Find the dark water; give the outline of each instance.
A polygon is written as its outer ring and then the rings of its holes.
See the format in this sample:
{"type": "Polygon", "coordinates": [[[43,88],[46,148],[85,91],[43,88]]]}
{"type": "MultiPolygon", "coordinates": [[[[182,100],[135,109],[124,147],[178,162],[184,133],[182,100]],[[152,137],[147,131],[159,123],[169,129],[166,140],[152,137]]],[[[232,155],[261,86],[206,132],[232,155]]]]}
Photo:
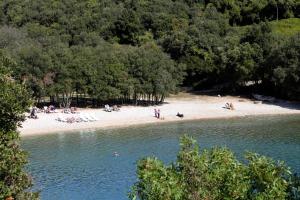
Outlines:
{"type": "Polygon", "coordinates": [[[179,148],[178,141],[183,134],[189,134],[199,141],[200,147],[205,148],[216,146],[226,146],[233,150],[240,160],[245,151],[253,151],[273,158],[277,160],[283,160],[291,167],[293,172],[300,172],[300,115],[285,116],[250,117],[235,119],[222,119],[150,125],[111,130],[88,131],[71,134],[58,134],[43,136],[23,137],[23,148],[30,152],[30,163],[28,169],[35,181],[35,189],[41,191],[42,200],[64,199],[81,200],[85,199],[118,200],[127,199],[127,193],[132,185],[136,180],[135,172],[137,160],[143,157],[154,155],[168,163],[176,159],[176,154],[179,148]],[[118,152],[120,156],[114,157],[113,152],[118,152]]]}

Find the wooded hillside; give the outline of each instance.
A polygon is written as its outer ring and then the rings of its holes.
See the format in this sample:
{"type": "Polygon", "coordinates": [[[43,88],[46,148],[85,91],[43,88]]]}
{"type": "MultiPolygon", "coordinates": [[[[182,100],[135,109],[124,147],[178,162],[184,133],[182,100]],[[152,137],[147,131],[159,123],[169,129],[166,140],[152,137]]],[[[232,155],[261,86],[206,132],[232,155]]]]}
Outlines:
{"type": "Polygon", "coordinates": [[[260,1],[238,0],[98,0],[81,1],[77,0],[27,0],[29,1],[17,0],[10,1],[0,0],[0,49],[18,64],[12,69],[15,79],[27,85],[37,102],[46,97],[63,106],[69,106],[72,99],[89,99],[96,105],[106,101],[117,101],[122,103],[162,102],[167,95],[176,91],[179,85],[191,86],[197,89],[204,89],[219,85],[221,89],[228,91],[238,91],[250,81],[256,84],[247,90],[270,94],[286,98],[299,99],[300,95],[300,32],[300,0],[266,0],[260,1]]]}

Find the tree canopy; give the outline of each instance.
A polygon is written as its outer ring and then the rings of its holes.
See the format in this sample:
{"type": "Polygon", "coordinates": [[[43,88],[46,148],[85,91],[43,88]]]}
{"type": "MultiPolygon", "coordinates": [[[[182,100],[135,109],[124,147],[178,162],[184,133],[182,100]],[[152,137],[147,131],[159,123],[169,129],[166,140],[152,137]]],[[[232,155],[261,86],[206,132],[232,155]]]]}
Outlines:
{"type": "MultiPolygon", "coordinates": [[[[180,86],[190,86],[196,89],[204,89],[218,85],[222,85],[221,89],[234,91],[244,87],[248,81],[256,82],[254,90],[269,92],[276,96],[296,99],[300,98],[296,90],[287,91],[279,88],[285,87],[270,68],[272,57],[276,57],[276,52],[282,52],[299,31],[299,0],[267,0],[259,1],[237,0],[142,0],[97,0],[91,1],[67,0],[59,1],[23,0],[6,1],[2,0],[0,10],[0,48],[13,58],[17,64],[12,70],[17,82],[26,83],[38,103],[47,97],[53,102],[68,107],[74,99],[88,99],[97,104],[107,101],[134,103],[158,103],[180,86]],[[289,33],[284,35],[278,34],[278,30],[289,33]]],[[[290,86],[296,82],[284,82],[290,86]]],[[[288,57],[284,57],[284,62],[288,62],[288,57]]],[[[294,56],[299,56],[297,49],[294,56]]]]}

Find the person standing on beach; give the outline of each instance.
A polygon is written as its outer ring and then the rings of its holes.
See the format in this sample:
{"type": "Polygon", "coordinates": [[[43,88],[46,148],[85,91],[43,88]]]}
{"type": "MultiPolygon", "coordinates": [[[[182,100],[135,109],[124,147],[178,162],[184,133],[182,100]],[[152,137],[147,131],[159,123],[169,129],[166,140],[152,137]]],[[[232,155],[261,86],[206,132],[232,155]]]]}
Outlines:
{"type": "Polygon", "coordinates": [[[154,109],[155,117],[158,118],[158,113],[156,109],[154,109]]]}
{"type": "Polygon", "coordinates": [[[157,113],[157,117],[159,120],[160,116],[160,109],[158,109],[157,113]]]}

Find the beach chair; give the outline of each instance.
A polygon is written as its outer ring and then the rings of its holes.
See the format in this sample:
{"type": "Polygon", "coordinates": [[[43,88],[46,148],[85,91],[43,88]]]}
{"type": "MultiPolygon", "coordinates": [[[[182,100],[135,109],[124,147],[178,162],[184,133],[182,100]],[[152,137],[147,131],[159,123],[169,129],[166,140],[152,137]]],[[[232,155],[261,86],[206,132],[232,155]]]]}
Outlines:
{"type": "Polygon", "coordinates": [[[63,122],[67,122],[67,121],[60,113],[57,119],[58,121],[63,122]]]}
{"type": "Polygon", "coordinates": [[[66,117],[67,123],[72,123],[76,122],[76,119],[73,117],[68,117],[67,119],[66,117]]]}
{"type": "Polygon", "coordinates": [[[89,120],[82,114],[80,114],[79,118],[84,122],[88,122],[89,120]]]}
{"type": "Polygon", "coordinates": [[[103,109],[107,112],[112,112],[112,110],[108,104],[104,106],[106,107],[103,109]]]}
{"type": "Polygon", "coordinates": [[[94,113],[90,115],[95,121],[99,121],[99,118],[96,117],[94,113]]]}
{"type": "Polygon", "coordinates": [[[82,122],[82,119],[80,117],[76,117],[75,120],[75,122],[80,123],[78,122],[82,122]]]}
{"type": "Polygon", "coordinates": [[[95,121],[93,117],[92,118],[89,114],[85,114],[85,117],[91,122],[95,121]]]}

